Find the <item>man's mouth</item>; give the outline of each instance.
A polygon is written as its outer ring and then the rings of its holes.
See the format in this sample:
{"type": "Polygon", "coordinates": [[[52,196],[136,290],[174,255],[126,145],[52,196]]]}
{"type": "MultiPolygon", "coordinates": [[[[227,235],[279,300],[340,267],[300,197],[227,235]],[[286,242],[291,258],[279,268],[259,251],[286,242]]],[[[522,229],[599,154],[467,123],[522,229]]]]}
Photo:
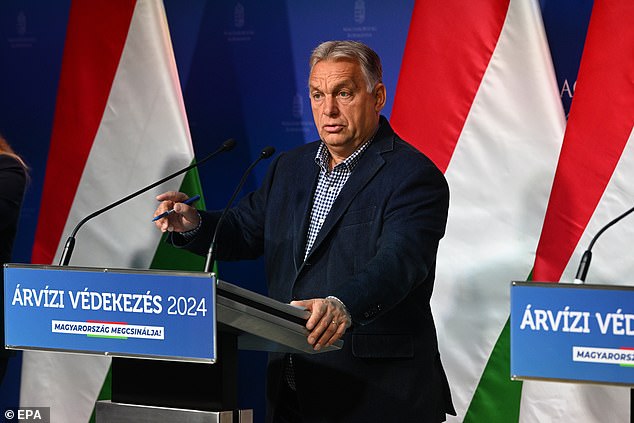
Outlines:
{"type": "Polygon", "coordinates": [[[324,125],[323,127],[326,132],[333,133],[340,132],[344,127],[343,125],[335,124],[330,124],[328,125],[324,125]]]}

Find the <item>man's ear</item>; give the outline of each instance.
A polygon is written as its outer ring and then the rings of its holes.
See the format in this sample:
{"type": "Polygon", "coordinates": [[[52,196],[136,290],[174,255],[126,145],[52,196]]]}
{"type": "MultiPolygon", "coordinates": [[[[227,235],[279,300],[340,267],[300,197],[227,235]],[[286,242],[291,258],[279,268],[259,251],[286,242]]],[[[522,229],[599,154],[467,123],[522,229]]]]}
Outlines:
{"type": "Polygon", "coordinates": [[[374,90],[375,102],[375,110],[376,112],[380,112],[384,107],[386,102],[386,89],[384,84],[383,83],[379,83],[375,86],[374,90]]]}

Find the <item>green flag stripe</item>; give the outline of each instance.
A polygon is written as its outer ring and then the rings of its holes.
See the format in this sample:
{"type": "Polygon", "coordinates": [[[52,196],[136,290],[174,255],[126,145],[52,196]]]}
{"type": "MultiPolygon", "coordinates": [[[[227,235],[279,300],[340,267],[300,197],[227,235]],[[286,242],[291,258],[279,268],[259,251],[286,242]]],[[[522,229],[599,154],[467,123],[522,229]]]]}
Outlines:
{"type": "Polygon", "coordinates": [[[463,421],[465,423],[510,423],[519,421],[519,413],[522,382],[510,380],[510,320],[507,320],[488,361],[463,421]]]}
{"type": "MultiPolygon", "coordinates": [[[[519,422],[522,382],[510,380],[510,319],[508,319],[499,337],[488,361],[464,419],[462,423],[480,423],[484,422],[499,423],[519,422]]],[[[527,281],[533,280],[533,269],[527,277],[527,281]]]]}

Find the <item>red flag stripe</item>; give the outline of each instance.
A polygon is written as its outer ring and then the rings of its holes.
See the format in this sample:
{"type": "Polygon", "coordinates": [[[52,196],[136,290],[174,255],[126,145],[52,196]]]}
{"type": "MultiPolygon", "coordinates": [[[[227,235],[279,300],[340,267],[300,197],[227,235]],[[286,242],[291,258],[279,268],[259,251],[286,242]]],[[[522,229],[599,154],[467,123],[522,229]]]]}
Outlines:
{"type": "Polygon", "coordinates": [[[55,116],[38,222],[32,255],[32,263],[51,263],[54,258],[83,170],[102,117],[125,42],[135,5],[135,0],[118,1],[118,8],[110,7],[110,0],[74,0],[71,6],[57,99],[55,116]],[[77,158],[69,164],[67,157],[77,158]]]}
{"type": "Polygon", "coordinates": [[[481,81],[495,48],[504,23],[509,5],[509,0],[464,1],[459,9],[452,2],[434,1],[417,1],[414,7],[396,92],[391,121],[396,131],[430,157],[444,173],[448,165],[481,81]]]}
{"type": "Polygon", "coordinates": [[[534,280],[559,281],[564,270],[602,196],[615,169],[632,130],[634,118],[634,27],[623,22],[623,16],[634,16],[634,3],[630,0],[612,2],[597,0],[594,5],[580,67],[578,79],[558,166],[538,248],[534,271],[534,280]]]}

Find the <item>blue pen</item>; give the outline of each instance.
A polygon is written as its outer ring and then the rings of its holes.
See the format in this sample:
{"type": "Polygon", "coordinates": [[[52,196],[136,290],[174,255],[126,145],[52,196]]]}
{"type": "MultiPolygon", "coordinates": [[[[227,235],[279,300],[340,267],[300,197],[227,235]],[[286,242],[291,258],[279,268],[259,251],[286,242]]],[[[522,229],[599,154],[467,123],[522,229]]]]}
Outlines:
{"type": "MultiPolygon", "coordinates": [[[[171,209],[171,210],[164,212],[159,215],[158,215],[152,219],[152,222],[154,222],[165,217],[174,212],[174,209],[171,209]]],[[[196,195],[182,202],[184,204],[189,205],[200,199],[200,195],[196,195]]]]}

